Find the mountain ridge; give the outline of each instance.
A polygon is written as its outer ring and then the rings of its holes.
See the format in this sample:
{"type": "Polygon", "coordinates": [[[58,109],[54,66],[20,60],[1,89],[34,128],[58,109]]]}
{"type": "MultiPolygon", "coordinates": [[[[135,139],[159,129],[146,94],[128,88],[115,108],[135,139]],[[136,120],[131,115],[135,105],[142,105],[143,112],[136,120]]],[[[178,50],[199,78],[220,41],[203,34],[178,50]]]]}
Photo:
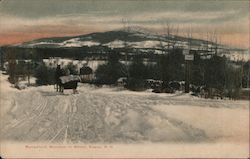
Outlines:
{"type": "MultiPolygon", "coordinates": [[[[119,49],[116,51],[123,51],[120,49],[128,49],[134,53],[138,52],[145,53],[161,54],[165,52],[166,53],[170,49],[178,48],[186,50],[195,50],[199,53],[206,55],[207,54],[217,54],[222,56],[225,55],[230,58],[235,58],[236,55],[240,57],[244,55],[244,58],[249,59],[249,49],[236,48],[225,45],[219,44],[214,43],[214,42],[201,39],[189,38],[172,34],[169,36],[156,34],[140,29],[128,28],[130,29],[120,29],[103,32],[96,32],[87,34],[70,36],[56,37],[51,37],[36,39],[29,41],[16,45],[10,45],[10,47],[23,48],[29,48],[33,49],[36,48],[43,49],[41,48],[52,49],[71,49],[72,51],[77,48],[85,50],[91,50],[90,53],[108,51],[108,50],[119,49]]],[[[83,51],[87,53],[90,51],[83,51]]]]}
{"type": "Polygon", "coordinates": [[[120,40],[126,42],[132,42],[149,41],[147,40],[155,41],[159,41],[173,43],[182,42],[186,42],[190,40],[193,44],[197,43],[201,44],[202,43],[214,44],[213,42],[200,39],[196,39],[192,38],[190,39],[185,37],[174,35],[169,36],[169,37],[162,35],[160,35],[145,33],[141,31],[134,31],[128,30],[130,31],[120,30],[115,30],[111,31],[103,32],[98,32],[80,35],[73,36],[53,37],[35,39],[30,41],[24,42],[20,44],[19,44],[15,46],[24,47],[29,47],[29,45],[36,46],[34,47],[39,47],[39,44],[35,44],[37,43],[41,43],[41,42],[45,43],[49,43],[53,44],[60,43],[67,41],[71,39],[76,39],[76,38],[80,41],[93,41],[98,42],[101,44],[105,44],[116,40],[120,40]]]}

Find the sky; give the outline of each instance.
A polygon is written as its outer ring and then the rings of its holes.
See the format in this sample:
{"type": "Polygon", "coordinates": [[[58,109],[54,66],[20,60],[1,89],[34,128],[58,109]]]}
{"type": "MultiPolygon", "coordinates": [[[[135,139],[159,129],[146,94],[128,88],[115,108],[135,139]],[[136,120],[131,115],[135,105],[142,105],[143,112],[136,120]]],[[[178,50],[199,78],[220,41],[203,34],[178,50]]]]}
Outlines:
{"type": "Polygon", "coordinates": [[[21,43],[22,42],[44,37],[52,37],[78,35],[96,32],[100,32],[121,29],[125,27],[143,28],[151,32],[159,34],[166,34],[166,26],[171,26],[171,33],[186,36],[192,32],[192,37],[212,40],[217,39],[217,42],[243,48],[249,48],[249,19],[250,0],[170,0],[0,0],[0,45],[21,43]]]}

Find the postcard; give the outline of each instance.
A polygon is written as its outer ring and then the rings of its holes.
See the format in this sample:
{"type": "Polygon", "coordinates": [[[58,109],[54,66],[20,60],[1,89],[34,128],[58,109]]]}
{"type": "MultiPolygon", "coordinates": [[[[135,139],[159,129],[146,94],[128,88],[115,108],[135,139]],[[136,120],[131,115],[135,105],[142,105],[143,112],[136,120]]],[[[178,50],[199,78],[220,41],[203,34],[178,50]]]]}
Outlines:
{"type": "Polygon", "coordinates": [[[1,141],[0,154],[2,158],[139,158],[249,158],[249,104],[250,82],[249,28],[249,0],[110,0],[0,0],[0,101],[1,141]]]}

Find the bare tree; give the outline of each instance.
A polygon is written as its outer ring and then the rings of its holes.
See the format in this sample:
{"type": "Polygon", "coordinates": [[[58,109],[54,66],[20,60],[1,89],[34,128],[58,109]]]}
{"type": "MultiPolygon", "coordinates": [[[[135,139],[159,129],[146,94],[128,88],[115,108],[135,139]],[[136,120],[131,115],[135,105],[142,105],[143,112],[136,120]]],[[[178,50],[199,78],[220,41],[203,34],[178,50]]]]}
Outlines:
{"type": "MultiPolygon", "coordinates": [[[[168,52],[172,49],[174,49],[177,43],[177,40],[175,38],[179,33],[179,25],[175,26],[177,25],[172,24],[168,21],[166,22],[161,22],[163,27],[163,36],[164,38],[167,42],[167,52],[168,52]]],[[[163,42],[164,40],[160,38],[159,37],[160,44],[160,48],[161,46],[164,51],[165,45],[164,47],[163,42]]]]}
{"type": "MultiPolygon", "coordinates": [[[[123,43],[124,42],[125,59],[125,70],[122,70],[122,72],[124,72],[125,75],[126,73],[128,80],[130,76],[129,74],[129,70],[128,57],[128,50],[129,46],[126,40],[125,39],[126,39],[125,37],[123,43]]],[[[122,19],[123,29],[125,32],[129,32],[130,30],[129,23],[127,19],[122,19]]]]}
{"type": "Polygon", "coordinates": [[[191,50],[191,45],[192,45],[191,41],[193,37],[192,29],[192,25],[191,24],[188,28],[187,33],[186,31],[186,35],[188,42],[188,49],[191,50]]]}
{"type": "Polygon", "coordinates": [[[17,65],[16,61],[16,57],[14,53],[13,54],[13,50],[8,50],[6,54],[6,59],[8,62],[8,67],[7,71],[9,75],[9,79],[8,77],[10,83],[15,84],[19,81],[18,80],[16,74],[16,65],[17,65]]]}
{"type": "Polygon", "coordinates": [[[216,30],[211,31],[213,32],[208,32],[208,40],[211,44],[212,45],[210,49],[210,51],[214,52],[215,54],[216,56],[218,52],[218,44],[219,46],[218,42],[219,44],[218,38],[218,34],[216,30]]]}

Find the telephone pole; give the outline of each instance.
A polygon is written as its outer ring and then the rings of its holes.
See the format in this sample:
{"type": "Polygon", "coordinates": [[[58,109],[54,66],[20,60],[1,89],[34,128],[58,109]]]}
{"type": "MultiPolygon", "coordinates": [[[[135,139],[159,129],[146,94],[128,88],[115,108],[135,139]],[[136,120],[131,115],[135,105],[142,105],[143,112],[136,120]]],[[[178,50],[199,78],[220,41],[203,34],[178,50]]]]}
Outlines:
{"type": "Polygon", "coordinates": [[[190,89],[190,82],[191,70],[191,66],[192,62],[194,59],[194,55],[190,53],[191,48],[192,32],[191,28],[190,26],[190,31],[188,33],[188,50],[183,50],[183,54],[185,55],[185,93],[189,93],[190,89]]]}
{"type": "Polygon", "coordinates": [[[188,50],[189,54],[186,54],[185,57],[185,93],[189,93],[190,89],[190,81],[191,77],[190,79],[191,73],[191,66],[192,62],[194,59],[194,55],[192,54],[190,54],[190,49],[189,52],[188,50]]]}

